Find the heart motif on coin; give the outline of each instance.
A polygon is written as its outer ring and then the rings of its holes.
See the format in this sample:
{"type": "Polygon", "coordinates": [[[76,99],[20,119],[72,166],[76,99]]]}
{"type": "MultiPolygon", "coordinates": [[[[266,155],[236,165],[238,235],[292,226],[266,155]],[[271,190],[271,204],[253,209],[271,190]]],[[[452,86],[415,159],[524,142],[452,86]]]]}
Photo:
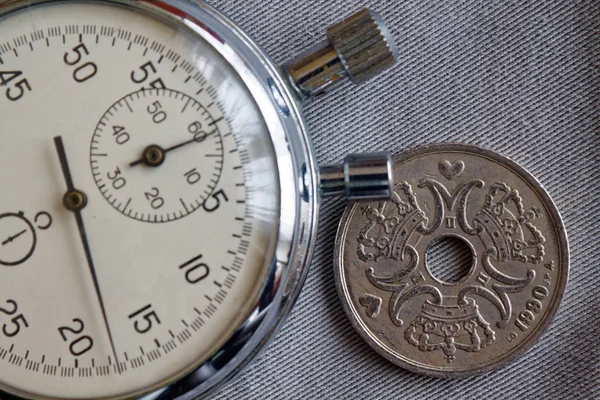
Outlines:
{"type": "Polygon", "coordinates": [[[452,163],[448,160],[439,163],[439,169],[443,176],[450,180],[451,180],[460,175],[465,170],[465,165],[463,161],[457,161],[452,163]]]}
{"type": "Polygon", "coordinates": [[[382,303],[382,298],[378,297],[368,294],[364,294],[359,300],[361,305],[365,306],[367,309],[367,315],[372,318],[377,318],[380,312],[382,303]]]}

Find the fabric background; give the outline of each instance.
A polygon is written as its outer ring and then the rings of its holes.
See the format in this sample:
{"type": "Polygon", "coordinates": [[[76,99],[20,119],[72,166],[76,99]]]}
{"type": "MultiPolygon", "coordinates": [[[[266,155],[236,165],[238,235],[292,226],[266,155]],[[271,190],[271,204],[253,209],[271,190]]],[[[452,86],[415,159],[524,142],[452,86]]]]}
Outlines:
{"type": "Polygon", "coordinates": [[[397,40],[401,56],[397,67],[362,88],[347,85],[310,103],[305,111],[320,163],[340,161],[348,152],[382,150],[401,151],[427,142],[456,141],[480,145],[505,154],[532,172],[552,195],[567,225],[572,257],[570,280],[563,304],[549,331],[527,354],[514,363],[489,375],[459,380],[442,380],[418,376],[403,370],[380,357],[355,333],[341,308],[333,282],[332,257],[335,232],[345,205],[341,200],[324,201],[317,248],[308,279],[294,310],[275,340],[252,365],[215,395],[214,399],[484,399],[600,399],[600,274],[598,177],[600,157],[599,83],[600,67],[600,2],[596,0],[529,1],[525,0],[402,0],[295,0],[212,0],[208,1],[233,19],[280,64],[321,39],[327,26],[367,5],[381,13],[397,40]]]}

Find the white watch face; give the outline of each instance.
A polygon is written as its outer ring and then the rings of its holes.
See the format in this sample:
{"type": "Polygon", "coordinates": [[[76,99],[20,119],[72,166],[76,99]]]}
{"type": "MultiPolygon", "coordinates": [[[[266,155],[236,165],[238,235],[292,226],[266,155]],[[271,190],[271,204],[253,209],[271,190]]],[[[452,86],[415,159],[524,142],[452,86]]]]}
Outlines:
{"type": "Polygon", "coordinates": [[[60,2],[31,7],[0,17],[0,339],[0,389],[29,398],[93,399],[134,397],[174,381],[192,370],[223,344],[253,307],[273,255],[280,201],[276,161],[264,119],[242,79],[214,48],[191,31],[128,8],[96,2],[60,2]]]}

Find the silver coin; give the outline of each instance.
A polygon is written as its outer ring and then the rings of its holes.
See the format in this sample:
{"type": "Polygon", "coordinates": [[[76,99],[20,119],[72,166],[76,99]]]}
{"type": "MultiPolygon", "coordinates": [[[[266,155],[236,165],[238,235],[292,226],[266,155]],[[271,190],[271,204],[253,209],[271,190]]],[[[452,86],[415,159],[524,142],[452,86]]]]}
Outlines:
{"type": "Polygon", "coordinates": [[[567,237],[561,217],[551,198],[536,179],[516,163],[496,153],[474,146],[458,144],[439,144],[421,147],[397,157],[394,164],[395,195],[392,201],[355,204],[348,207],[340,225],[336,242],[335,269],[336,286],[343,306],[355,329],[379,353],[390,361],[415,372],[438,377],[460,377],[486,372],[506,364],[529,349],[549,325],[558,308],[568,280],[569,256],[567,237]],[[434,273],[426,257],[430,248],[447,237],[466,243],[472,254],[472,262],[464,277],[450,281],[441,280],[434,273]]]}

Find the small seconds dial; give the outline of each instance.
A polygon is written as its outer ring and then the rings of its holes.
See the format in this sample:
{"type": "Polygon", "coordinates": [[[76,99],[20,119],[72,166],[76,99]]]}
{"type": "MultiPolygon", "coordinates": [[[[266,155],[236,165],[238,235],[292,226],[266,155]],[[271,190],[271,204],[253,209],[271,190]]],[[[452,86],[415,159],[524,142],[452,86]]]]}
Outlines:
{"type": "Polygon", "coordinates": [[[106,200],[121,213],[136,220],[153,223],[169,222],[185,217],[202,206],[212,193],[219,181],[223,164],[223,144],[218,124],[224,117],[214,102],[204,106],[197,100],[181,92],[163,88],[135,91],[119,100],[108,109],[97,124],[90,147],[90,159],[92,172],[97,185],[106,200]]]}

